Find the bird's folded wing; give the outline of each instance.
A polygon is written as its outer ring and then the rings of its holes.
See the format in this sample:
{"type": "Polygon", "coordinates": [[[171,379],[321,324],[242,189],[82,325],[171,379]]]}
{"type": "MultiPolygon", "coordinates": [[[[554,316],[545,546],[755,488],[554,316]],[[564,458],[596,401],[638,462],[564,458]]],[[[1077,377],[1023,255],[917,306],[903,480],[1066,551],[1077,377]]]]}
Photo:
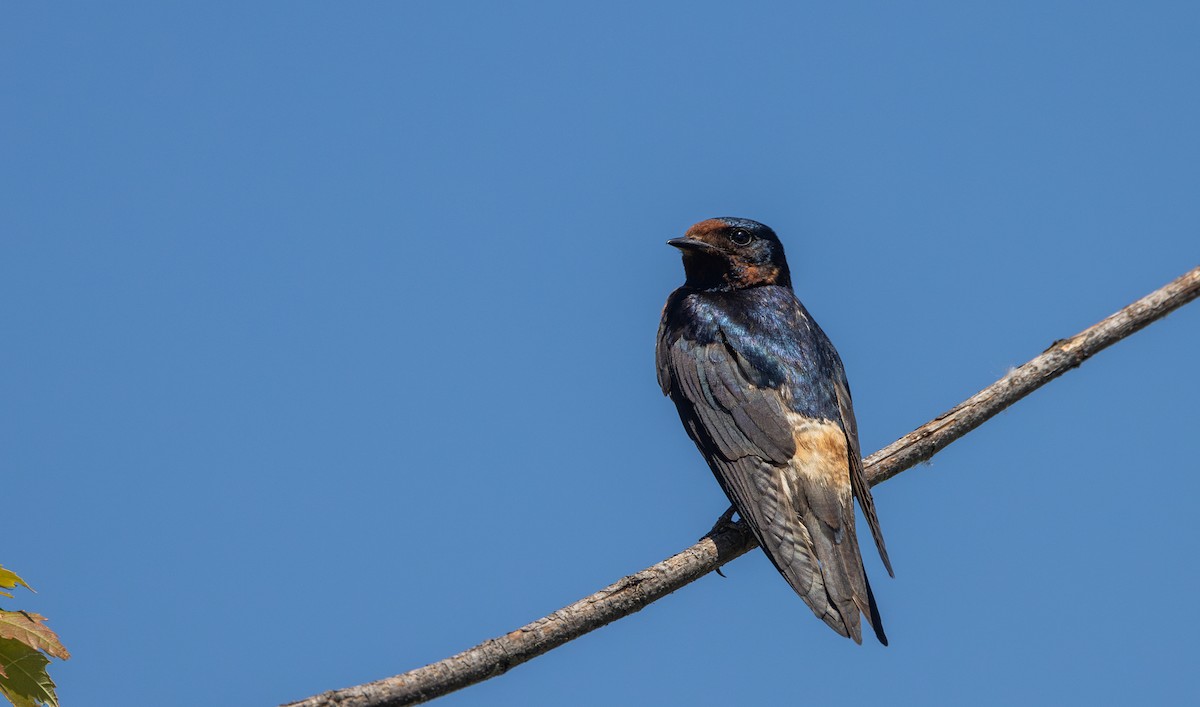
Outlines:
{"type": "Polygon", "coordinates": [[[872,496],[863,465],[855,417],[848,385],[841,363],[838,361],[836,366],[835,389],[842,425],[849,445],[850,479],[854,495],[857,499],[867,521],[881,559],[890,576],[894,574],[886,548],[872,496]]]}
{"type": "Polygon", "coordinates": [[[761,388],[753,385],[742,371],[749,365],[721,341],[700,345],[681,338],[670,345],[659,347],[659,373],[666,394],[674,387],[689,401],[711,436],[715,449],[724,459],[732,461],[748,456],[755,456],[777,464],[786,464],[795,453],[795,444],[788,421],[788,412],[778,391],[773,388],[761,388]]]}

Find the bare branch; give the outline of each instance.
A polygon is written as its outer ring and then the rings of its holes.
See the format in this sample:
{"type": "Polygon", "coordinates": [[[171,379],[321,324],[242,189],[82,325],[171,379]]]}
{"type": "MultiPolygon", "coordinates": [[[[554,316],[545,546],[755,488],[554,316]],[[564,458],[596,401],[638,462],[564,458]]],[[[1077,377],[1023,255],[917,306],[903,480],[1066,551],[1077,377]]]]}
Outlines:
{"type": "MultiPolygon", "coordinates": [[[[417,704],[495,676],[586,633],[639,610],[756,547],[754,539],[736,526],[725,526],[685,550],[532,623],[446,659],[399,675],[362,685],[320,694],[284,707],[389,707],[417,704]]],[[[1054,342],[1047,350],[962,403],[864,460],[871,485],[878,484],[929,458],[1010,405],[1105,348],[1200,296],[1200,266],[1073,337],[1054,342]]]]}

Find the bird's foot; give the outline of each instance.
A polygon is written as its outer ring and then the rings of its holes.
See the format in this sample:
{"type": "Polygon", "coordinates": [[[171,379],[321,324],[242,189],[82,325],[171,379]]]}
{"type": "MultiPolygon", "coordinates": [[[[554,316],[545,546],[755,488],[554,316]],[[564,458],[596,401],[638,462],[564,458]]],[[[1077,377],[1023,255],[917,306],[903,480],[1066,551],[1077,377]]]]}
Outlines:
{"type": "MultiPolygon", "coordinates": [[[[731,505],[717,520],[709,531],[704,537],[710,537],[728,531],[744,532],[745,528],[744,523],[740,520],[736,522],[732,520],[733,515],[737,512],[735,507],[731,505]]],[[[722,577],[725,577],[720,568],[716,568],[715,572],[722,577]]]]}
{"type": "Polygon", "coordinates": [[[736,530],[740,532],[744,527],[740,520],[736,522],[732,520],[733,515],[737,512],[735,507],[731,505],[717,520],[709,531],[704,537],[715,535],[728,530],[736,530]]]}

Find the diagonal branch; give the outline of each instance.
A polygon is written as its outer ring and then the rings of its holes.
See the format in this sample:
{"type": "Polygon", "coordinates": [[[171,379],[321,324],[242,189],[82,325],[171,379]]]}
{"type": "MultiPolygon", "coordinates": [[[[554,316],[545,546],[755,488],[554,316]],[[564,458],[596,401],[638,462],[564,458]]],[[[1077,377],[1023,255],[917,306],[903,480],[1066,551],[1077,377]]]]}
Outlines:
{"type": "MultiPolygon", "coordinates": [[[[323,693],[284,707],[393,707],[420,703],[504,673],[512,668],[584,634],[641,609],[756,547],[754,539],[737,525],[726,525],[679,553],[534,622],[441,661],[396,676],[357,686],[323,693]]],[[[869,481],[874,486],[929,458],[1021,398],[1074,367],[1105,348],[1200,296],[1200,267],[1196,268],[1071,338],[1056,341],[1047,350],[957,406],[864,460],[869,481]]]]}

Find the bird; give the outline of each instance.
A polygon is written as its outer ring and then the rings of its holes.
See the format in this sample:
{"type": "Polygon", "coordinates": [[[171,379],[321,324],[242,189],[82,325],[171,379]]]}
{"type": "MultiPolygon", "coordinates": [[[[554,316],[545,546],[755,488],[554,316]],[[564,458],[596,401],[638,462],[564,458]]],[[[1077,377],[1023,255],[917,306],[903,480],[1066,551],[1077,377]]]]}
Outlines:
{"type": "Polygon", "coordinates": [[[862,643],[861,615],[865,617],[880,643],[888,644],[876,601],[867,578],[856,537],[854,499],[859,502],[888,575],[894,575],[863,466],[849,386],[839,353],[794,293],[782,243],[772,228],[751,219],[723,217],[703,220],[666,244],[681,250],[686,282],[669,295],[663,311],[656,344],[657,378],[664,394],[674,402],[681,421],[733,506],[721,519],[730,523],[735,510],[776,568],[810,609],[838,634],[862,643]]]}

